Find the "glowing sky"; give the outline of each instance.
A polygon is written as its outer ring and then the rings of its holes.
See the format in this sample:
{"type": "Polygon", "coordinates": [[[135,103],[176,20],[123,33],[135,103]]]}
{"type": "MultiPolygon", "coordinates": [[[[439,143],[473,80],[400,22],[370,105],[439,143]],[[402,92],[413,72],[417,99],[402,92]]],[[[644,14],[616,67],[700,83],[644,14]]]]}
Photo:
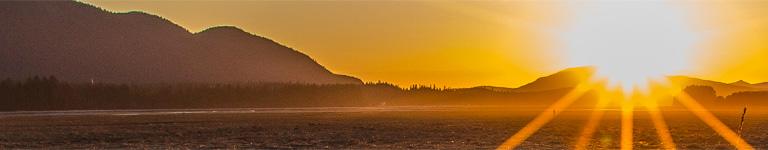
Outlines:
{"type": "Polygon", "coordinates": [[[731,82],[742,79],[752,83],[768,81],[768,1],[762,0],[733,0],[729,1],[708,1],[707,3],[695,2],[688,2],[685,4],[697,13],[696,18],[698,22],[697,28],[707,32],[712,35],[710,39],[699,45],[699,52],[696,57],[694,69],[691,73],[701,77],[723,81],[731,82]]]}
{"type": "Polygon", "coordinates": [[[762,1],[547,1],[424,1],[89,1],[85,2],[113,11],[121,12],[139,10],[164,17],[194,33],[216,25],[234,25],[254,34],[265,36],[309,55],[334,72],[358,77],[366,81],[386,81],[406,86],[412,84],[435,84],[439,86],[464,87],[487,85],[515,87],[568,66],[593,65],[604,68],[602,72],[624,82],[661,74],[682,74],[728,82],[743,79],[753,82],[768,81],[768,19],[768,2],[762,1]]]}
{"type": "Polygon", "coordinates": [[[638,1],[580,1],[569,3],[571,14],[564,25],[565,29],[557,33],[565,43],[563,47],[568,64],[577,66],[590,65],[597,67],[598,74],[609,78],[615,84],[629,88],[633,86],[644,87],[647,78],[657,78],[665,76],[678,74],[690,67],[691,60],[695,54],[694,47],[705,36],[693,29],[693,20],[679,3],[660,1],[656,2],[638,1]]]}

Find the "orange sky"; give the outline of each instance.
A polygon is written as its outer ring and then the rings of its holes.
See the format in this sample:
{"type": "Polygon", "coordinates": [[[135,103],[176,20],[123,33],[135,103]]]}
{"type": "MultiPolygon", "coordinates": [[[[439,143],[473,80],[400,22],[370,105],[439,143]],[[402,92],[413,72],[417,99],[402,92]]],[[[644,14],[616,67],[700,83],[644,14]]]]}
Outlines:
{"type": "MultiPolygon", "coordinates": [[[[559,27],[567,16],[560,3],[552,1],[334,1],[143,1],[136,2],[120,1],[88,1],[87,3],[118,12],[138,10],[164,17],[194,32],[216,25],[234,25],[252,33],[270,38],[309,55],[333,72],[355,76],[367,81],[388,81],[404,86],[412,84],[434,84],[439,86],[464,87],[487,85],[515,87],[568,66],[560,49],[560,43],[552,38],[550,32],[559,27]]],[[[743,79],[753,82],[768,81],[768,20],[768,2],[751,2],[754,3],[723,1],[699,1],[688,4],[697,15],[692,15],[700,26],[692,27],[712,35],[707,41],[697,45],[694,63],[686,73],[694,76],[728,82],[743,79]]]]}
{"type": "Polygon", "coordinates": [[[162,16],[186,28],[192,32],[197,32],[212,26],[223,25],[234,25],[252,33],[270,38],[309,55],[333,72],[355,76],[367,81],[388,81],[404,86],[415,84],[423,84],[456,87],[468,87],[481,85],[516,86],[529,82],[540,76],[560,69],[553,54],[540,44],[546,37],[541,37],[541,32],[554,21],[552,14],[548,9],[557,6],[538,4],[534,2],[458,2],[436,1],[275,1],[170,1],[144,1],[138,2],[116,1],[88,1],[88,3],[113,11],[122,12],[136,10],[143,11],[162,16]]]}
{"type": "Polygon", "coordinates": [[[696,64],[691,74],[705,78],[718,80],[728,82],[736,81],[742,79],[751,83],[768,81],[768,1],[748,0],[734,0],[730,1],[709,1],[705,3],[688,2],[689,6],[700,15],[695,16],[699,22],[700,26],[696,27],[704,31],[709,31],[712,37],[709,41],[700,45],[701,52],[697,56],[696,64]]]}

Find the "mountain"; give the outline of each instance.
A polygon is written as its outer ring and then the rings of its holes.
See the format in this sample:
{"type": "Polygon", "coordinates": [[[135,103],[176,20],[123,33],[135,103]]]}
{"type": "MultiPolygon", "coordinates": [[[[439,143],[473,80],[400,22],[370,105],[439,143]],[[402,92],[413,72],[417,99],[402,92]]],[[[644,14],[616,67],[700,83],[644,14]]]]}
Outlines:
{"type": "Polygon", "coordinates": [[[767,89],[756,88],[749,86],[743,86],[750,83],[743,82],[745,83],[736,82],[735,84],[731,84],[701,79],[683,76],[670,76],[667,78],[671,83],[682,87],[693,86],[708,86],[713,88],[716,92],[716,96],[725,96],[730,95],[737,92],[752,91],[763,91],[767,89]]]}
{"type": "Polygon", "coordinates": [[[763,83],[757,83],[751,85],[754,87],[763,88],[768,89],[768,82],[761,82],[763,83]]]}
{"type": "Polygon", "coordinates": [[[513,91],[518,92],[530,92],[551,90],[567,88],[571,88],[574,87],[580,83],[588,80],[595,72],[595,68],[591,67],[576,67],[572,68],[569,68],[558,72],[551,75],[539,78],[532,82],[519,87],[514,89],[513,91]]]}
{"type": "MultiPolygon", "coordinates": [[[[577,67],[573,68],[569,68],[558,72],[551,75],[539,78],[532,82],[517,88],[509,89],[486,87],[477,87],[482,88],[495,90],[519,92],[528,92],[543,91],[567,88],[575,87],[576,85],[589,79],[589,77],[595,73],[595,68],[591,67],[577,67]]],[[[739,81],[732,83],[725,83],[684,76],[668,76],[666,79],[671,83],[679,86],[683,88],[691,86],[703,86],[712,87],[716,93],[717,96],[727,96],[737,92],[756,91],[768,91],[768,82],[765,83],[751,84],[744,81],[739,81]]]]}
{"type": "Polygon", "coordinates": [[[751,84],[743,80],[741,80],[731,83],[730,84],[730,85],[741,86],[751,86],[751,84]]]}
{"type": "Polygon", "coordinates": [[[98,82],[137,83],[163,83],[186,82],[219,83],[242,82],[282,82],[328,84],[358,84],[362,83],[359,79],[347,76],[334,74],[305,54],[266,38],[251,34],[235,27],[215,27],[196,33],[191,33],[185,29],[161,17],[140,12],[114,13],[83,3],[71,1],[1,1],[0,6],[0,78],[6,77],[20,79],[32,76],[55,76],[61,80],[77,82],[87,82],[93,80],[98,82]]]}
{"type": "Polygon", "coordinates": [[[733,85],[747,87],[759,89],[764,89],[768,90],[768,82],[758,83],[752,84],[742,80],[739,80],[739,81],[731,83],[729,84],[733,85]]]}

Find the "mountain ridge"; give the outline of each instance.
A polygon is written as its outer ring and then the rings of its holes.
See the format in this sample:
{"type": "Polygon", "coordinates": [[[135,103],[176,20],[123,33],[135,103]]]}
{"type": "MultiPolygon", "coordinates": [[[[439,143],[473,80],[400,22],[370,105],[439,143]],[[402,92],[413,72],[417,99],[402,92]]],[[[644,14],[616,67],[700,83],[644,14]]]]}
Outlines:
{"type": "MultiPolygon", "coordinates": [[[[579,67],[567,68],[546,76],[541,77],[531,82],[517,88],[510,88],[486,86],[482,86],[476,87],[491,90],[513,92],[529,92],[553,90],[567,88],[572,88],[576,86],[580,83],[588,80],[590,76],[594,75],[596,68],[588,66],[579,67]]],[[[672,76],[666,76],[667,81],[683,88],[691,86],[705,86],[712,87],[715,91],[717,96],[727,96],[739,92],[762,91],[768,91],[768,82],[752,84],[742,81],[741,82],[727,83],[679,75],[674,75],[672,76]]]]}
{"type": "Polygon", "coordinates": [[[193,33],[169,20],[159,16],[137,11],[120,13],[112,12],[88,4],[71,1],[47,2],[23,2],[4,1],[0,7],[0,27],[0,60],[0,77],[7,77],[19,79],[36,75],[55,76],[68,81],[86,82],[90,80],[101,82],[135,83],[156,82],[288,82],[322,84],[362,84],[362,80],[349,76],[334,74],[305,54],[267,38],[255,35],[233,26],[216,26],[200,32],[193,33]]]}

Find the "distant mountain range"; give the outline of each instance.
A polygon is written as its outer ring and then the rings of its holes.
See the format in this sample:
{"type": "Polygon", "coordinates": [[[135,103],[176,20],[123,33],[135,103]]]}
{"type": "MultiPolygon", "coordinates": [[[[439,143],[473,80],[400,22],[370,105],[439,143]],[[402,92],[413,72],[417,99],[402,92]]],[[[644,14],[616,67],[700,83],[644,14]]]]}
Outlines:
{"type": "Polygon", "coordinates": [[[768,91],[768,86],[765,86],[765,84],[750,84],[745,82],[725,83],[714,81],[700,79],[696,78],[681,76],[668,76],[669,81],[673,83],[683,87],[696,85],[699,86],[708,86],[713,88],[716,92],[716,96],[727,96],[737,92],[758,91],[768,91]]]}
{"type": "Polygon", "coordinates": [[[211,28],[197,33],[191,33],[185,29],[161,17],[140,12],[114,13],[83,3],[71,1],[0,1],[0,78],[22,79],[33,76],[55,76],[61,80],[73,82],[89,82],[93,80],[97,82],[122,83],[175,83],[182,82],[205,83],[262,82],[283,82],[323,84],[362,84],[361,80],[353,77],[335,74],[325,68],[306,55],[300,52],[263,37],[253,35],[235,27],[224,26],[211,28]]]}
{"type": "MultiPolygon", "coordinates": [[[[570,68],[560,71],[548,76],[542,77],[532,82],[517,88],[506,88],[505,91],[524,92],[540,91],[567,88],[571,88],[585,81],[595,73],[595,69],[591,67],[576,67],[574,68],[570,68]]],[[[732,83],[724,83],[715,81],[707,80],[684,76],[668,76],[666,78],[669,82],[682,88],[693,86],[705,86],[712,87],[716,92],[716,96],[727,96],[737,92],[760,91],[768,91],[768,83],[763,83],[751,84],[744,81],[739,81],[732,83]]],[[[500,90],[500,87],[478,87],[482,88],[500,90]]]]}

